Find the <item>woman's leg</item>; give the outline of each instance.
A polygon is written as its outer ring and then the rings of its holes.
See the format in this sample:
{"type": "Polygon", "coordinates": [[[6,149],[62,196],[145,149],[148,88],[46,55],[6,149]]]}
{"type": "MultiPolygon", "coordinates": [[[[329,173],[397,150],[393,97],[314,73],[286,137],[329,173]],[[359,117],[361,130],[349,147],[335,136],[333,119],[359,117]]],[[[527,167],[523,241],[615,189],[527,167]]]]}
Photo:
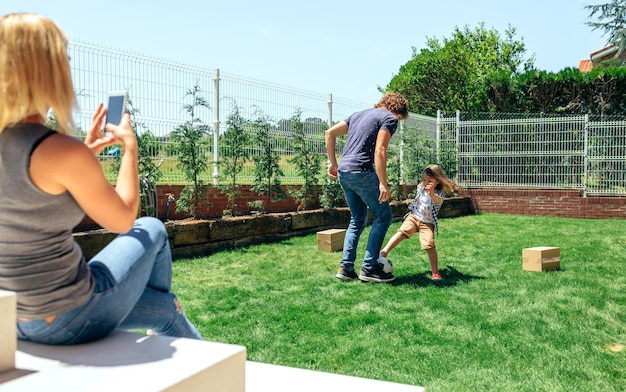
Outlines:
{"type": "Polygon", "coordinates": [[[181,306],[177,298],[173,293],[158,291],[148,287],[144,292],[134,308],[118,327],[121,329],[129,330],[144,329],[152,329],[156,334],[170,336],[183,337],[202,340],[201,335],[187,318],[182,311],[181,306]]]}
{"type": "MultiPolygon", "coordinates": [[[[150,283],[150,289],[168,295],[171,282],[171,264],[168,268],[169,255],[165,256],[165,250],[169,251],[167,233],[162,223],[154,218],[139,218],[129,232],[118,236],[108,245],[91,259],[88,264],[93,278],[94,289],[91,298],[85,303],[69,311],[59,314],[55,321],[49,325],[42,321],[34,321],[20,326],[22,338],[46,344],[79,344],[103,338],[120,325],[136,305],[150,283]],[[161,262],[155,264],[158,254],[161,254],[161,262]]],[[[165,309],[173,302],[170,296],[164,297],[165,309]]],[[[171,317],[167,310],[162,312],[164,318],[171,317]]]]}
{"type": "Polygon", "coordinates": [[[166,230],[162,222],[154,218],[144,217],[137,220],[132,230],[125,234],[119,236],[93,258],[89,263],[94,275],[106,276],[110,282],[110,287],[101,294],[98,301],[99,315],[115,321],[117,328],[128,329],[153,329],[161,333],[173,336],[199,338],[201,337],[181,312],[175,295],[171,293],[172,265],[171,254],[166,230]]]}
{"type": "MultiPolygon", "coordinates": [[[[182,312],[180,303],[175,295],[171,293],[172,271],[172,261],[169,243],[165,232],[165,239],[156,254],[153,267],[145,289],[138,301],[129,314],[120,324],[119,328],[128,330],[139,329],[151,329],[162,335],[202,339],[200,334],[182,312]]],[[[151,218],[149,223],[157,227],[151,230],[161,231],[165,229],[160,221],[151,218]]]]}

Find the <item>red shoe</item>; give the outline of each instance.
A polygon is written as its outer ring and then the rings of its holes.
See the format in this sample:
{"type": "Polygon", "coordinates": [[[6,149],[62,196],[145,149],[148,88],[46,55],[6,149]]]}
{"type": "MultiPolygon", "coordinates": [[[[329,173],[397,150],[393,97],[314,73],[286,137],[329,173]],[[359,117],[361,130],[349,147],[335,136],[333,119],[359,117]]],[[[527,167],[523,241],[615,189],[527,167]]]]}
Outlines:
{"type": "Polygon", "coordinates": [[[439,281],[443,280],[442,276],[440,274],[436,273],[432,274],[432,278],[431,276],[432,281],[439,281]]]}

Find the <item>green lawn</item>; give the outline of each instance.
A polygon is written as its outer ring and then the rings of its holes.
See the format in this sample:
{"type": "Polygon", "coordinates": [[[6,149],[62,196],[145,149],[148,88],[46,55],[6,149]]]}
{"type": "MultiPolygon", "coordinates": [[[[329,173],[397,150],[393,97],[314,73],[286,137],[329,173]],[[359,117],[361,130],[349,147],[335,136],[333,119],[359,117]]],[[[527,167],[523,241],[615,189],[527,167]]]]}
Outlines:
{"type": "MultiPolygon", "coordinates": [[[[441,220],[437,243],[444,282],[436,285],[429,280],[430,270],[426,253],[420,249],[417,236],[403,242],[388,256],[394,264],[397,280],[389,284],[342,282],[334,277],[341,254],[318,251],[314,234],[274,243],[219,252],[203,258],[178,260],[174,264],[174,285],[186,312],[207,340],[246,345],[249,360],[424,386],[429,391],[626,391],[626,349],[619,350],[626,341],[626,221],[497,215],[485,214],[441,220]],[[561,249],[561,271],[548,272],[522,271],[522,248],[552,245],[561,249]]],[[[387,240],[401,224],[396,221],[387,233],[387,240]]],[[[359,258],[363,255],[365,241],[360,241],[359,258]]]]}

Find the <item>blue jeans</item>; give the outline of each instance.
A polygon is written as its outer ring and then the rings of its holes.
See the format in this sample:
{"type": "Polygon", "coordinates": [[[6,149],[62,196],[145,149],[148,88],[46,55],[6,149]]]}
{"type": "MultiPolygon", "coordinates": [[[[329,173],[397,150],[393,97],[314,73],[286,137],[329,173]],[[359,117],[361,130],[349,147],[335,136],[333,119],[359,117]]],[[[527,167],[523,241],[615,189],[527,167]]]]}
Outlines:
{"type": "Polygon", "coordinates": [[[90,260],[88,264],[95,282],[95,288],[90,299],[83,305],[59,315],[49,325],[45,320],[17,321],[18,338],[46,344],[66,345],[83,343],[100,339],[116,329],[132,330],[137,329],[153,329],[157,334],[198,339],[203,339],[182,312],[175,295],[171,292],[172,270],[172,259],[166,230],[162,222],[157,219],[145,217],[136,220],[133,228],[127,233],[120,235],[90,260]]]}
{"type": "Polygon", "coordinates": [[[338,178],[344,192],[351,214],[350,222],[344,239],[343,256],[339,266],[348,271],[353,270],[356,257],[356,251],[361,234],[368,223],[368,208],[372,212],[373,220],[366,247],[362,268],[368,271],[374,270],[386,234],[392,220],[392,213],[388,202],[379,203],[379,180],[377,175],[374,171],[358,173],[344,172],[338,171],[338,178]]]}

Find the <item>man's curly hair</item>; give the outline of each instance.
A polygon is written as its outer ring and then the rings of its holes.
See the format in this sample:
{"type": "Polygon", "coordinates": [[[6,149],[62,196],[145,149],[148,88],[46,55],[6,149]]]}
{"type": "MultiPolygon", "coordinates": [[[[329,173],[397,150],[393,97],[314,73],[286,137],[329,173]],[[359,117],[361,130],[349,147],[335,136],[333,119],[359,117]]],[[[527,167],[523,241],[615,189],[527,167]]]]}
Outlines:
{"type": "Polygon", "coordinates": [[[386,92],[383,96],[374,106],[374,108],[384,108],[388,110],[392,113],[396,115],[401,119],[406,119],[408,116],[408,102],[401,94],[393,92],[386,92]]]}

